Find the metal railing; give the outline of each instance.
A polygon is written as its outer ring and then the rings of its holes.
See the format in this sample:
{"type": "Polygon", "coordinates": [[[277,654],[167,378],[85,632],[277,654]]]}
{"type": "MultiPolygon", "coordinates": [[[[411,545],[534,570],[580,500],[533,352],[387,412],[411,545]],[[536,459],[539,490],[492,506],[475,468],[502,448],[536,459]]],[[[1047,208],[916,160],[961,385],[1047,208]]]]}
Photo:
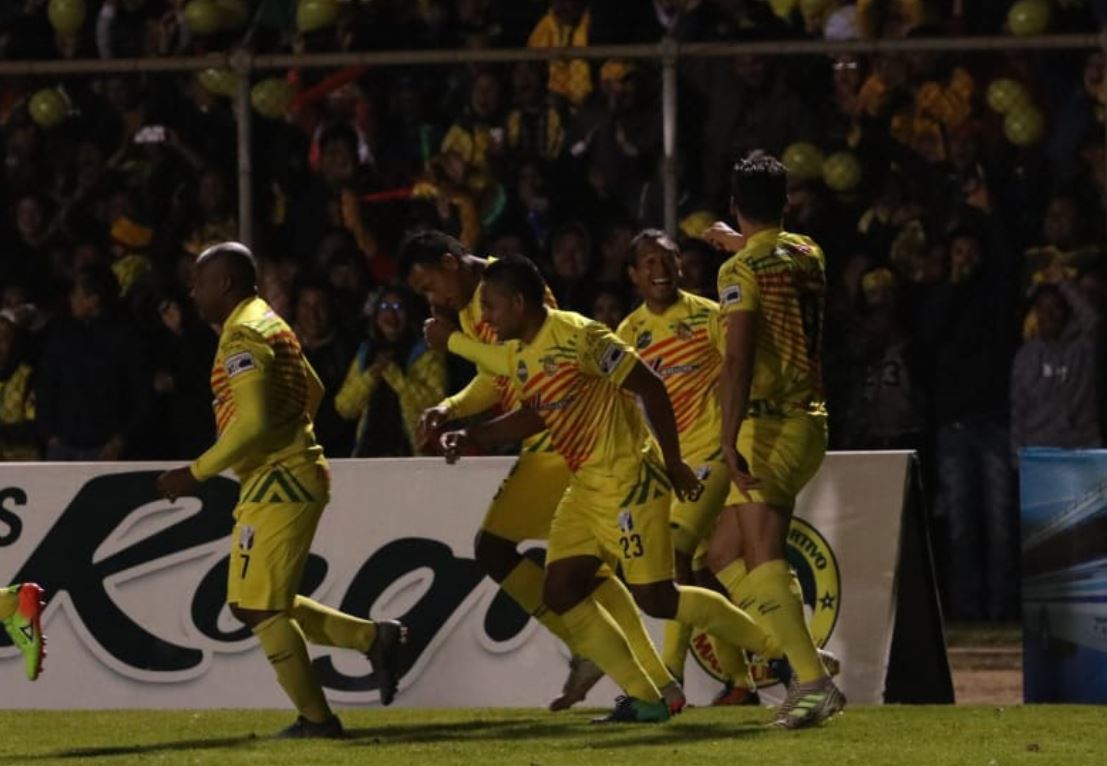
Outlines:
{"type": "MultiPolygon", "coordinates": [[[[230,68],[241,76],[234,103],[237,122],[238,212],[241,240],[250,245],[253,239],[252,154],[250,91],[252,74],[269,70],[335,68],[357,66],[386,67],[538,61],[625,59],[660,61],[662,94],[664,214],[666,231],[677,232],[678,179],[676,170],[678,81],[677,67],[681,59],[729,57],[742,55],[781,56],[878,55],[917,52],[982,52],[1103,50],[1107,59],[1107,31],[1099,34],[1067,34],[1026,37],[996,36],[834,41],[820,40],[793,40],[704,43],[680,43],[668,37],[655,44],[601,45],[578,48],[552,48],[367,51],[336,53],[255,55],[241,49],[215,54],[185,57],[0,62],[0,76],[91,76],[105,74],[199,71],[210,68],[230,68]]],[[[1105,121],[1104,144],[1107,149],[1107,125],[1105,121]]]]}

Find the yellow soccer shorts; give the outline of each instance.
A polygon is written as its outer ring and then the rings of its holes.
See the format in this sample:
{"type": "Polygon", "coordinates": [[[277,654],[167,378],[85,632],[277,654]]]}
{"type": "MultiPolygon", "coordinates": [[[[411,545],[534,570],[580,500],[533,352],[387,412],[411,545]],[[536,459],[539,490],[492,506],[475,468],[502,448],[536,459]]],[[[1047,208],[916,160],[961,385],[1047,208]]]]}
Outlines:
{"type": "Polygon", "coordinates": [[[614,568],[620,566],[627,584],[642,585],[670,580],[675,576],[670,521],[671,491],[665,471],[654,462],[642,462],[638,481],[632,484],[575,475],[556,509],[550,526],[547,563],[578,556],[595,557],[614,568]]]}
{"type": "Polygon", "coordinates": [[[750,417],[743,421],[738,440],[738,452],[748,463],[752,476],[760,482],[761,488],[750,491],[748,499],[732,483],[726,501],[727,507],[751,503],[764,503],[783,508],[792,509],[798,494],[817,472],[825,456],[827,445],[827,425],[825,416],[803,414],[784,417],[772,416],[750,417]]]}
{"type": "Polygon", "coordinates": [[[264,468],[245,481],[234,513],[235,523],[232,534],[227,587],[227,601],[245,609],[279,611],[291,608],[298,589],[317,526],[330,495],[330,479],[326,463],[320,460],[292,468],[281,466],[264,468]]]}
{"type": "Polygon", "coordinates": [[[677,551],[691,555],[697,551],[703,541],[709,537],[719,512],[724,506],[731,483],[726,465],[721,459],[721,451],[705,455],[687,457],[687,461],[702,482],[703,491],[696,500],[681,500],[673,494],[670,522],[674,547],[677,551]]]}
{"type": "Polygon", "coordinates": [[[571,473],[563,458],[555,452],[522,452],[501,484],[490,505],[481,526],[481,531],[515,542],[531,539],[542,540],[547,538],[554,514],[570,481],[571,473]]]}

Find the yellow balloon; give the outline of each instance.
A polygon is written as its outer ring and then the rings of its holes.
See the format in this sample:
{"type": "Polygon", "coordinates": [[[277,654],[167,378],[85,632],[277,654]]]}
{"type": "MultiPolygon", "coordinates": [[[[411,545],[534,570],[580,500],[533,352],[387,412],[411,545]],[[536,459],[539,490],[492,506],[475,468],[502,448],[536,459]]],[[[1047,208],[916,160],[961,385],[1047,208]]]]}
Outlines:
{"type": "Polygon", "coordinates": [[[32,97],[29,103],[29,113],[33,121],[40,126],[46,128],[53,127],[61,123],[66,119],[68,112],[68,105],[64,96],[56,89],[51,88],[38,91],[32,97]]]}
{"type": "Polygon", "coordinates": [[[1004,132],[1009,141],[1018,146],[1030,146],[1040,141],[1044,134],[1045,123],[1041,112],[1033,106],[1025,106],[1009,111],[1004,121],[1004,132]]]}
{"type": "Polygon", "coordinates": [[[797,5],[798,0],[769,0],[769,5],[773,13],[779,18],[786,21],[790,21],[792,15],[797,5]]]}
{"type": "Polygon", "coordinates": [[[986,102],[993,111],[1004,114],[1022,105],[1030,105],[1031,101],[1028,93],[1021,83],[1009,78],[999,78],[990,83],[986,92],[986,102]]]}
{"type": "Polygon", "coordinates": [[[208,35],[221,30],[223,15],[214,1],[210,0],[192,0],[184,7],[184,16],[190,30],[194,33],[200,35],[208,35]]]}
{"type": "Polygon", "coordinates": [[[825,154],[816,146],[807,142],[797,142],[786,148],[783,155],[782,160],[788,171],[793,177],[803,180],[813,180],[821,177],[823,164],[825,160],[825,154]]]}
{"type": "Polygon", "coordinates": [[[838,152],[827,157],[822,167],[823,180],[830,189],[841,192],[850,191],[858,185],[862,176],[862,170],[861,165],[855,155],[849,152],[838,152]]]}
{"type": "Polygon", "coordinates": [[[1046,30],[1050,21],[1050,8],[1048,0],[1019,0],[1010,7],[1007,19],[1008,26],[1013,34],[1019,36],[1031,36],[1040,34],[1046,30]]]}
{"type": "Polygon", "coordinates": [[[251,103],[256,111],[263,116],[270,119],[280,119],[284,116],[291,101],[295,94],[294,89],[287,80],[280,78],[270,78],[257,83],[251,90],[251,103]]]}
{"type": "Polygon", "coordinates": [[[228,97],[233,97],[239,84],[239,75],[228,69],[209,68],[198,73],[197,78],[203,88],[213,94],[228,97]]]}
{"type": "Polygon", "coordinates": [[[297,29],[302,32],[311,32],[334,24],[338,15],[338,6],[335,0],[300,0],[296,14],[297,29]]]}
{"type": "Polygon", "coordinates": [[[86,18],[87,12],[84,0],[50,0],[48,7],[48,17],[51,24],[57,32],[68,35],[74,33],[81,28],[86,18]]]}
{"type": "Polygon", "coordinates": [[[219,15],[220,29],[226,31],[233,31],[241,29],[246,25],[249,19],[249,9],[246,0],[215,0],[215,5],[219,15]]]}

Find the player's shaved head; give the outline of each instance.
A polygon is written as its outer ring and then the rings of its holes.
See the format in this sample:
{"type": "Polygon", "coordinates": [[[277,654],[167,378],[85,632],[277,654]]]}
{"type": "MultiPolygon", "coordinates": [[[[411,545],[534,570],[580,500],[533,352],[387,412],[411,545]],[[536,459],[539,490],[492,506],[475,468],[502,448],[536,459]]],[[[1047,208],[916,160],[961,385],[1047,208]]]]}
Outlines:
{"type": "Polygon", "coordinates": [[[197,268],[218,264],[223,267],[233,289],[237,291],[252,291],[256,289],[258,273],[256,260],[249,248],[239,242],[224,242],[212,246],[203,251],[197,258],[197,268]]]}
{"type": "Polygon", "coordinates": [[[224,242],[204,250],[197,259],[195,283],[193,287],[193,297],[201,317],[215,324],[222,324],[238,304],[257,294],[257,267],[253,254],[245,245],[235,242],[224,242]]]}

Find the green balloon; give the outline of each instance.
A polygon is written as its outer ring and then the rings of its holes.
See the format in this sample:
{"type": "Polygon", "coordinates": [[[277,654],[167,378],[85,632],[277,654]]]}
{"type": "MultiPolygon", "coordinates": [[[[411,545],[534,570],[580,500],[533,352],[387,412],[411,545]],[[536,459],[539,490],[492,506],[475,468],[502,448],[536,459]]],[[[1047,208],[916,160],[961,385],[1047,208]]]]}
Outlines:
{"type": "Polygon", "coordinates": [[[1048,0],[1018,0],[1009,9],[1007,20],[1008,26],[1013,34],[1019,36],[1031,36],[1040,34],[1045,31],[1049,24],[1050,18],[1050,8],[1048,0]]]}
{"type": "Polygon", "coordinates": [[[236,73],[228,69],[209,68],[198,73],[197,78],[203,88],[214,95],[233,97],[238,87],[239,77],[236,73]]]}
{"type": "Polygon", "coordinates": [[[72,34],[79,30],[85,21],[87,12],[84,0],[50,0],[48,7],[48,17],[51,24],[57,32],[67,35],[72,34]]]}
{"type": "Polygon", "coordinates": [[[281,119],[286,113],[287,109],[295,94],[293,87],[283,78],[270,78],[257,83],[251,90],[251,103],[256,111],[263,116],[270,119],[281,119]]]}
{"type": "Polygon", "coordinates": [[[1037,108],[1027,105],[1013,110],[1006,115],[1004,122],[1004,132],[1009,141],[1018,146],[1030,146],[1040,141],[1043,136],[1045,125],[1043,116],[1037,108]]]}
{"type": "Polygon", "coordinates": [[[822,176],[822,170],[825,159],[824,153],[816,146],[807,142],[796,142],[785,149],[782,160],[788,171],[793,177],[803,180],[813,180],[822,176]]]}
{"type": "Polygon", "coordinates": [[[335,0],[301,0],[296,10],[296,21],[298,30],[302,32],[311,32],[334,24],[338,15],[338,6],[335,0]]]}
{"type": "Polygon", "coordinates": [[[222,28],[223,16],[218,7],[212,0],[192,0],[184,7],[184,16],[190,30],[194,33],[200,35],[207,35],[217,32],[222,28]]]}
{"type": "Polygon", "coordinates": [[[46,128],[53,127],[61,123],[66,119],[68,112],[68,107],[65,97],[56,89],[51,88],[38,91],[32,97],[29,103],[29,113],[33,121],[40,126],[46,128]]]}
{"type": "Polygon", "coordinates": [[[1021,83],[1009,78],[999,78],[990,83],[986,91],[986,102],[992,110],[1001,114],[1005,114],[1018,107],[1031,104],[1030,96],[1021,83]]]}
{"type": "Polygon", "coordinates": [[[862,174],[861,165],[855,155],[849,152],[841,152],[830,155],[824,162],[822,168],[822,174],[824,181],[829,188],[835,191],[843,192],[852,190],[859,184],[862,174]]]}

